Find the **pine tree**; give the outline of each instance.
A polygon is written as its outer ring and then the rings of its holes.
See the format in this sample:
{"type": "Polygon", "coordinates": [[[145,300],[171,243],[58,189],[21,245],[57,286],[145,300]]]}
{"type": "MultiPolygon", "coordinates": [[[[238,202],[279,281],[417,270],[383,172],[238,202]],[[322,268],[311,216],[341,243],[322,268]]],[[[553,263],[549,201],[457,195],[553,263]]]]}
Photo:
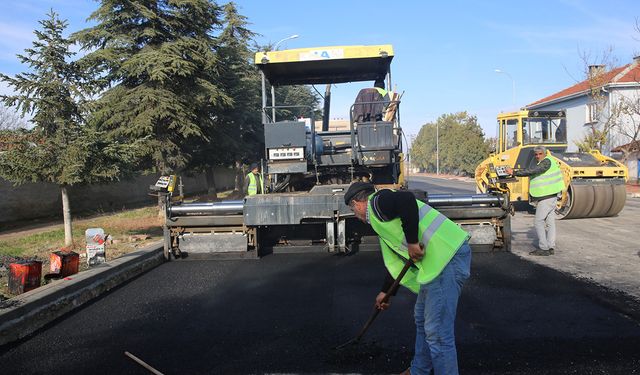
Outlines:
{"type": "Polygon", "coordinates": [[[102,0],[100,6],[90,17],[97,25],[74,34],[74,38],[81,42],[84,49],[90,51],[82,61],[85,66],[92,67],[97,90],[105,90],[95,104],[94,118],[100,128],[108,130],[111,137],[120,137],[130,140],[144,138],[142,150],[159,173],[165,174],[183,170],[192,156],[191,142],[206,137],[215,117],[222,109],[231,104],[231,100],[220,87],[217,79],[218,71],[215,40],[212,34],[220,25],[218,7],[208,0],[140,0],[136,1],[116,0],[102,0]]]}
{"type": "Polygon", "coordinates": [[[247,18],[239,13],[235,4],[231,2],[224,5],[222,10],[223,18],[223,27],[221,32],[216,38],[216,42],[218,82],[231,101],[229,106],[223,108],[217,113],[211,126],[205,130],[206,138],[195,140],[192,147],[194,151],[190,166],[193,171],[204,171],[207,177],[208,193],[215,195],[216,191],[214,177],[212,168],[216,166],[231,166],[238,160],[255,158],[262,153],[263,147],[260,116],[259,75],[252,63],[253,54],[249,46],[256,34],[249,30],[247,18]]]}
{"type": "Polygon", "coordinates": [[[127,147],[116,142],[110,143],[105,140],[104,134],[86,125],[83,117],[83,107],[86,92],[81,71],[76,63],[67,61],[75,55],[70,50],[71,41],[62,35],[68,23],[51,10],[47,19],[40,21],[41,30],[35,30],[36,39],[32,48],[26,49],[24,55],[18,55],[19,60],[30,68],[29,72],[17,74],[14,78],[0,73],[0,79],[13,88],[16,94],[0,96],[5,105],[16,108],[24,115],[32,115],[30,121],[34,126],[31,130],[22,129],[2,132],[2,151],[0,155],[0,176],[17,184],[28,182],[52,182],[61,187],[66,246],[72,246],[72,232],[69,197],[67,188],[72,185],[118,179],[127,168],[136,158],[135,146],[127,147]]]}

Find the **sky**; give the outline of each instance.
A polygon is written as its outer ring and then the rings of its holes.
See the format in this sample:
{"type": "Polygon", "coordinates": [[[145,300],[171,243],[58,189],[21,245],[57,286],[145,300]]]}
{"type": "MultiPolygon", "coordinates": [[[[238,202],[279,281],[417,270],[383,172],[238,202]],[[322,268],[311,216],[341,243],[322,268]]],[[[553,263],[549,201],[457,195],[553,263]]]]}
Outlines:
{"type": "MultiPolygon", "coordinates": [[[[325,0],[321,1],[237,0],[240,13],[248,17],[251,30],[259,34],[258,44],[275,43],[292,35],[300,37],[280,43],[279,49],[348,45],[393,44],[395,55],[391,68],[393,83],[399,92],[404,92],[400,109],[402,126],[406,134],[417,134],[422,125],[434,121],[443,114],[465,111],[476,116],[487,136],[495,136],[496,115],[500,112],[516,109],[568,87],[584,79],[585,64],[583,56],[587,56],[588,63],[600,63],[607,49],[614,66],[626,65],[640,52],[640,33],[635,28],[640,16],[640,2],[636,0],[610,0],[606,2],[589,0],[487,1],[393,1],[325,0]]],[[[68,33],[88,27],[87,18],[98,7],[98,2],[87,0],[5,0],[0,3],[0,72],[11,75],[24,71],[15,55],[30,47],[34,37],[33,31],[49,10],[53,9],[69,22],[68,33]]],[[[348,116],[348,110],[359,89],[370,85],[360,83],[339,86],[332,89],[332,118],[348,116]]],[[[11,90],[0,82],[0,93],[7,93],[11,90]]]]}

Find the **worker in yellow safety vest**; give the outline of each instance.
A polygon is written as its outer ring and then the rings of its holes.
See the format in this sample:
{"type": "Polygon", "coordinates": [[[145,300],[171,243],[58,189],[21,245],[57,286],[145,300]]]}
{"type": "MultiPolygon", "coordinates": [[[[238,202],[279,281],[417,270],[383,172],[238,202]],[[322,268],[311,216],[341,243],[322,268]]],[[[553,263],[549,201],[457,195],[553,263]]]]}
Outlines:
{"type": "Polygon", "coordinates": [[[512,168],[507,168],[506,172],[518,177],[530,176],[529,187],[529,193],[531,202],[536,206],[536,211],[534,223],[538,238],[538,248],[528,253],[531,255],[542,256],[552,255],[555,253],[556,227],[555,223],[556,217],[555,211],[558,197],[565,187],[562,173],[557,161],[548,154],[545,146],[536,146],[534,149],[534,156],[537,162],[536,166],[526,169],[514,171],[512,168]]]}
{"type": "Polygon", "coordinates": [[[378,93],[379,93],[382,98],[382,100],[388,101],[389,99],[389,94],[387,90],[385,89],[385,85],[383,80],[376,80],[374,83],[374,87],[378,93]]]}
{"type": "Polygon", "coordinates": [[[258,163],[253,163],[250,167],[250,171],[247,175],[245,179],[244,190],[245,194],[251,196],[251,195],[262,194],[264,193],[264,185],[261,174],[259,172],[258,163]]]}
{"type": "Polygon", "coordinates": [[[377,79],[374,83],[374,87],[361,89],[356,97],[352,111],[352,118],[355,122],[360,123],[365,122],[380,121],[384,120],[385,112],[389,104],[390,98],[389,92],[385,88],[384,79],[377,79]]]}
{"type": "Polygon", "coordinates": [[[376,305],[381,311],[389,307],[389,303],[384,301],[394,278],[398,277],[407,260],[411,259],[414,263],[399,283],[418,295],[415,306],[415,322],[417,330],[414,357],[409,368],[402,374],[428,374],[433,370],[435,375],[448,374],[458,374],[457,355],[455,344],[454,329],[457,305],[462,287],[470,273],[471,251],[468,242],[469,235],[456,224],[427,204],[417,200],[411,192],[385,189],[376,192],[373,184],[362,182],[353,182],[345,193],[344,200],[358,219],[369,224],[378,235],[387,274],[382,290],[376,297],[376,305]]]}

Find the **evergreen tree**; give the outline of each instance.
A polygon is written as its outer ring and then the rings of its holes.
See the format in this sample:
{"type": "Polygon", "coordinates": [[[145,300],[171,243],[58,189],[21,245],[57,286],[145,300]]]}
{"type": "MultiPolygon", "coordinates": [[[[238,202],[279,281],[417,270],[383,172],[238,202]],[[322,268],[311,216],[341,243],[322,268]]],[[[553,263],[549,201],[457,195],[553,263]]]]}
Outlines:
{"type": "Polygon", "coordinates": [[[143,150],[157,171],[163,174],[179,171],[185,167],[192,156],[191,141],[207,138],[208,129],[214,126],[214,118],[222,109],[231,104],[231,100],[220,86],[218,80],[219,73],[215,39],[211,34],[220,26],[218,6],[208,0],[102,0],[100,7],[89,17],[98,24],[73,35],[89,53],[82,61],[87,67],[91,67],[97,89],[104,90],[94,109],[94,118],[102,129],[108,129],[111,137],[124,137],[130,141],[141,138],[145,140],[143,150]]]}
{"type": "Polygon", "coordinates": [[[256,34],[249,30],[247,18],[239,13],[235,4],[231,2],[223,6],[223,29],[216,39],[217,65],[220,86],[230,99],[231,104],[221,109],[213,120],[213,126],[207,128],[205,132],[206,137],[192,141],[193,157],[189,167],[194,171],[204,171],[207,177],[208,193],[215,195],[216,191],[213,166],[232,166],[236,161],[255,160],[262,152],[263,146],[260,116],[260,96],[259,91],[260,83],[257,70],[252,63],[253,53],[249,46],[256,34]]]}
{"type": "Polygon", "coordinates": [[[418,167],[423,168],[430,172],[436,171],[437,160],[436,155],[436,126],[438,135],[438,156],[441,173],[449,173],[461,175],[473,175],[476,167],[479,162],[486,158],[489,152],[490,142],[485,140],[483,132],[477,121],[476,117],[463,112],[452,114],[446,114],[439,117],[435,123],[424,124],[412,146],[410,153],[412,160],[418,167]]]}
{"type": "MultiPolygon", "coordinates": [[[[235,164],[240,174],[243,163],[257,162],[264,157],[264,135],[261,114],[261,76],[253,61],[257,48],[250,47],[256,34],[249,29],[247,18],[240,14],[235,3],[231,2],[223,6],[223,28],[217,39],[217,49],[219,81],[226,94],[231,98],[232,104],[222,109],[215,117],[214,126],[209,128],[205,139],[195,140],[191,148],[194,150],[192,162],[190,166],[193,170],[206,172],[210,195],[215,193],[215,185],[212,167],[221,165],[226,166],[235,164]]],[[[316,109],[318,100],[309,87],[301,86],[277,88],[277,104],[308,105],[316,109]]],[[[277,119],[295,119],[304,113],[305,117],[309,116],[308,111],[298,110],[280,110],[277,119]]],[[[238,175],[236,179],[238,190],[244,176],[238,175]]]]}
{"type": "Polygon", "coordinates": [[[43,30],[35,30],[36,39],[32,48],[26,49],[24,55],[18,55],[19,60],[30,68],[30,72],[17,74],[14,78],[0,73],[0,78],[15,90],[16,94],[0,96],[5,105],[18,108],[23,115],[30,114],[34,128],[3,131],[0,158],[0,176],[17,184],[28,182],[49,182],[58,184],[61,188],[66,246],[72,245],[70,206],[67,188],[72,185],[117,179],[136,158],[135,147],[127,147],[115,142],[107,142],[101,132],[85,125],[82,107],[85,91],[82,82],[82,74],[76,63],[67,61],[75,54],[69,51],[71,41],[62,36],[68,22],[60,19],[52,9],[46,19],[39,22],[43,30]]]}

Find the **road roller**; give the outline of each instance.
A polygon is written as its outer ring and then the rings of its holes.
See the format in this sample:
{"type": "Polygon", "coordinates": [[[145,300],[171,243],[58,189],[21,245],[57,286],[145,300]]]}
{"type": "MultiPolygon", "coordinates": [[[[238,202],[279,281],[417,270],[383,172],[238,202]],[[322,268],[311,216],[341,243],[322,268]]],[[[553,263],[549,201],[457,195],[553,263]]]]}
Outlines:
{"type": "Polygon", "coordinates": [[[594,150],[587,152],[567,152],[566,116],[564,111],[522,111],[502,113],[498,116],[498,138],[495,152],[479,164],[474,173],[478,192],[501,191],[508,194],[514,207],[529,208],[529,177],[512,178],[506,174],[505,168],[521,169],[528,168],[536,164],[533,152],[534,147],[542,144],[559,164],[563,175],[566,188],[559,197],[557,212],[560,218],[566,219],[616,216],[623,208],[626,201],[625,183],[628,178],[628,170],[623,164],[594,150]]]}
{"type": "MultiPolygon", "coordinates": [[[[338,46],[259,52],[255,55],[255,64],[262,73],[262,117],[264,129],[264,158],[261,163],[265,187],[263,193],[247,196],[240,200],[216,202],[191,202],[175,198],[174,189],[176,178],[164,177],[153,189],[165,197],[166,217],[164,228],[165,255],[167,259],[200,256],[237,256],[255,258],[268,253],[320,250],[338,254],[355,253],[361,250],[378,248],[379,243],[371,227],[357,220],[343,199],[344,193],[352,181],[370,181],[376,188],[407,189],[403,171],[403,135],[400,123],[400,95],[390,91],[376,99],[377,89],[359,92],[349,110],[350,121],[347,129],[329,127],[331,87],[337,84],[353,82],[385,82],[387,88],[392,87],[390,67],[394,54],[392,45],[354,46],[338,46]],[[325,85],[323,109],[303,108],[287,103],[275,103],[273,92],[269,95],[267,87],[277,90],[280,86],[301,85],[325,85]],[[321,124],[316,128],[314,113],[321,112],[321,124]],[[266,105],[271,95],[271,105],[266,105]]],[[[470,245],[477,251],[510,250],[510,202],[502,191],[490,191],[479,194],[456,195],[448,194],[431,195],[424,191],[413,191],[417,198],[437,208],[471,234],[470,245]]]]}

